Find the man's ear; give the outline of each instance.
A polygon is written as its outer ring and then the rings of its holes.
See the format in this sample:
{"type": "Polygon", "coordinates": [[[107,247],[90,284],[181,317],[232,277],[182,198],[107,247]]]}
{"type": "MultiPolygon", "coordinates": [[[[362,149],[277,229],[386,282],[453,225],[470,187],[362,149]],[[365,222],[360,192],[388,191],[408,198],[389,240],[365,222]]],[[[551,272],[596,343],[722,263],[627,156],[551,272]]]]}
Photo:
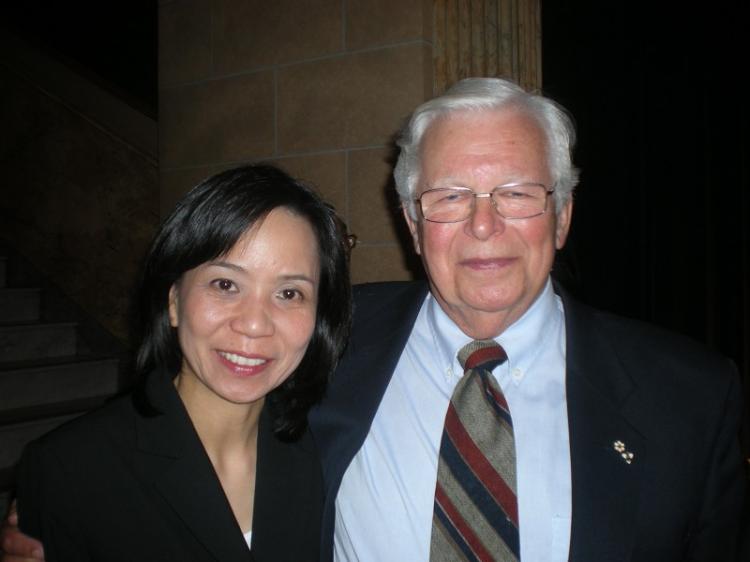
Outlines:
{"type": "Polygon", "coordinates": [[[179,317],[178,313],[179,303],[179,295],[177,286],[174,283],[169,290],[169,298],[168,300],[169,304],[168,308],[170,323],[171,327],[177,328],[179,324],[179,317]]]}
{"type": "Polygon", "coordinates": [[[420,240],[419,233],[419,223],[414,219],[410,216],[407,203],[402,206],[402,211],[413,240],[414,247],[417,254],[421,254],[420,240]]]}
{"type": "Polygon", "coordinates": [[[563,205],[562,209],[557,213],[556,224],[555,246],[557,250],[562,249],[566,241],[570,227],[573,209],[573,203],[572,199],[563,205]]]}

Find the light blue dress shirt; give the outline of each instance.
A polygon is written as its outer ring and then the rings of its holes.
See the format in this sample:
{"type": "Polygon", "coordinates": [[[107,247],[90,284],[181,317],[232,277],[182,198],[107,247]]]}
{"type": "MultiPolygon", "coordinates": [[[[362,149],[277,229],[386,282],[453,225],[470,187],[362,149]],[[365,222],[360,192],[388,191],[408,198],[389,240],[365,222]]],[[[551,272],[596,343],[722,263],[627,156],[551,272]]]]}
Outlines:
{"type": "MultiPolygon", "coordinates": [[[[334,555],[337,562],[428,562],[439,447],[445,415],[452,391],[463,373],[456,356],[459,349],[471,340],[447,316],[432,296],[428,295],[420,310],[414,327],[376,414],[368,436],[345,473],[336,500],[334,555]]],[[[565,391],[565,331],[563,305],[548,282],[542,293],[526,313],[496,339],[506,351],[509,360],[493,372],[503,390],[512,415],[517,453],[517,480],[521,558],[523,562],[553,562],[567,560],[570,540],[571,506],[570,452],[565,391]]]]}

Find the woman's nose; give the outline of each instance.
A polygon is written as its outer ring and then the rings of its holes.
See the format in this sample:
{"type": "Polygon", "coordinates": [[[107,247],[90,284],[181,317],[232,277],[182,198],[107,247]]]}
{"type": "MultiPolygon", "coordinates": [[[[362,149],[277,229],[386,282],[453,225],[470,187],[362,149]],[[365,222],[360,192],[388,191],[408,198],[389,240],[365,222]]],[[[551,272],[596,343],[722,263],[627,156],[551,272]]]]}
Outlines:
{"type": "Polygon", "coordinates": [[[231,326],[233,330],[249,337],[259,337],[269,335],[273,333],[273,327],[272,312],[269,305],[257,299],[247,300],[238,304],[231,321],[231,326]]]}

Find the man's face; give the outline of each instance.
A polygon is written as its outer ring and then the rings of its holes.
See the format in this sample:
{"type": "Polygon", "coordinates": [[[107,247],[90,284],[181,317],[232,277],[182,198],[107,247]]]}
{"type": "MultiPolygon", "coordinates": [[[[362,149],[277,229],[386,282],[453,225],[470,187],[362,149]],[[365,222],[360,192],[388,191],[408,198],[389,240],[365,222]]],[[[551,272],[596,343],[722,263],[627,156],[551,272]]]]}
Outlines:
{"type": "MultiPolygon", "coordinates": [[[[451,319],[469,336],[476,339],[496,337],[525,312],[543,289],[553,262],[555,250],[564,246],[573,206],[568,202],[556,215],[553,198],[549,196],[546,213],[529,219],[504,219],[495,210],[489,198],[475,199],[475,213],[465,221],[456,223],[434,223],[421,218],[415,221],[405,213],[417,251],[421,256],[434,296],[451,319]]],[[[551,179],[546,161],[546,147],[543,133],[534,119],[513,109],[475,113],[461,112],[440,118],[431,124],[424,136],[421,155],[421,171],[417,194],[432,188],[461,186],[470,188],[478,193],[487,193],[497,186],[514,182],[533,182],[551,186],[551,179]]]]}

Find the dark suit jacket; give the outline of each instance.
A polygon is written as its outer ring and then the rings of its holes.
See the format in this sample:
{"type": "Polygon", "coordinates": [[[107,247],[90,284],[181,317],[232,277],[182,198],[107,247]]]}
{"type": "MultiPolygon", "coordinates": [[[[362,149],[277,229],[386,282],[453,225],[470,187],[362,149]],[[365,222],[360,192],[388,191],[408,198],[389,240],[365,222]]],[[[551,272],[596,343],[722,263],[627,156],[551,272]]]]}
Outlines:
{"type": "MultiPolygon", "coordinates": [[[[566,379],[572,471],[572,527],[570,560],[595,562],[696,560],[717,561],[733,559],[744,486],[738,437],[741,397],[737,373],[731,363],[687,339],[637,322],[605,314],[576,303],[563,293],[566,322],[566,379]],[[613,447],[620,440],[634,456],[629,465],[613,447]]],[[[385,283],[360,286],[355,291],[354,327],[349,347],[323,405],[311,413],[311,427],[320,451],[326,488],[323,527],[322,560],[331,559],[336,495],[344,472],[363,443],[387,385],[408,338],[427,289],[424,283],[385,283]]]]}
{"type": "Polygon", "coordinates": [[[319,464],[309,434],[293,445],[282,443],[273,436],[269,413],[264,409],[260,419],[256,489],[253,523],[253,547],[250,553],[212,466],[168,375],[153,372],[146,382],[146,395],[161,414],[147,416],[130,395],[116,400],[100,410],[79,418],[28,446],[19,469],[18,503],[21,529],[43,540],[47,562],[99,560],[116,561],[238,561],[243,560],[299,562],[318,559],[322,486],[319,464]],[[289,528],[293,529],[295,540],[288,540],[289,528]]]}

